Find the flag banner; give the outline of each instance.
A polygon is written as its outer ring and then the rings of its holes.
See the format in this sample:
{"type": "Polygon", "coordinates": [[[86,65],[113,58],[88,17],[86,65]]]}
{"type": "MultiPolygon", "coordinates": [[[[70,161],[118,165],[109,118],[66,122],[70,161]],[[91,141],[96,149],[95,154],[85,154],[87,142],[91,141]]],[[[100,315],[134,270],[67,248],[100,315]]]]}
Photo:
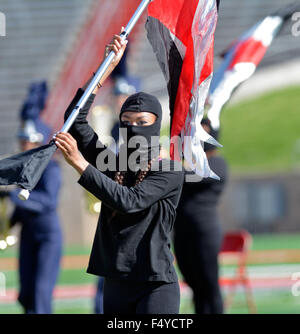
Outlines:
{"type": "Polygon", "coordinates": [[[201,123],[204,112],[204,107],[213,73],[214,34],[218,16],[216,0],[155,0],[148,7],[148,18],[146,24],[147,36],[166,80],[169,96],[171,131],[171,158],[179,161],[182,152],[189,166],[201,177],[211,177],[219,179],[217,175],[210,169],[203,147],[204,141],[217,146],[222,146],[202,128],[201,123]]]}
{"type": "Polygon", "coordinates": [[[297,3],[284,8],[271,15],[268,16],[258,23],[245,33],[236,41],[222,54],[224,61],[214,75],[210,88],[209,96],[207,101],[208,107],[208,111],[207,115],[214,129],[219,129],[220,125],[220,114],[224,105],[229,101],[232,95],[239,85],[251,77],[254,73],[257,67],[264,57],[270,45],[283,27],[290,19],[294,12],[300,11],[300,4],[299,1],[297,3]]]}
{"type": "Polygon", "coordinates": [[[6,186],[9,185],[17,185],[22,188],[30,191],[34,189],[41,177],[44,171],[56,150],[57,148],[54,142],[47,145],[41,146],[37,148],[20,153],[0,161],[0,185],[6,186]]]}

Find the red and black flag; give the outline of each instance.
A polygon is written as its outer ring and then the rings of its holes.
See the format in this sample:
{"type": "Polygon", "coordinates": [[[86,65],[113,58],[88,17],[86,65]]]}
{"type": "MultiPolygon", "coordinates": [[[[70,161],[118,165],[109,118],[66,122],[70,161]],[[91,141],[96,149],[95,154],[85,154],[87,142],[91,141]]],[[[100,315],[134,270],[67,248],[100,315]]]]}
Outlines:
{"type": "Polygon", "coordinates": [[[208,92],[213,72],[214,34],[218,16],[217,7],[220,1],[212,0],[155,0],[149,6],[146,27],[148,37],[166,80],[169,94],[171,121],[171,143],[175,144],[173,138],[179,139],[176,145],[171,145],[171,159],[177,159],[181,158],[177,148],[178,142],[188,163],[196,173],[202,177],[218,177],[209,167],[203,148],[203,141],[215,145],[220,146],[216,140],[204,131],[201,125],[204,111],[204,105],[208,92]]]}
{"type": "Polygon", "coordinates": [[[287,23],[295,12],[300,11],[300,4],[298,0],[297,2],[280,10],[273,14],[266,17],[255,25],[231,45],[227,51],[222,54],[224,60],[217,72],[215,73],[211,84],[208,102],[209,107],[208,116],[214,129],[220,128],[220,114],[223,107],[229,100],[237,87],[251,77],[254,73],[257,67],[264,57],[270,45],[286,23],[287,23]]]}

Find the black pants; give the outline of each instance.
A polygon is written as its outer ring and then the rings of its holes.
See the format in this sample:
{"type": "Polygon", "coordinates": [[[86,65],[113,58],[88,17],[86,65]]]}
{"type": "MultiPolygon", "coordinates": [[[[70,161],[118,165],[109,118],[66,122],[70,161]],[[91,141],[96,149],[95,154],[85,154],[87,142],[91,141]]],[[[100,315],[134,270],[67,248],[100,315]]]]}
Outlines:
{"type": "Polygon", "coordinates": [[[104,283],[104,314],[179,314],[180,298],[180,291],[178,282],[173,283],[159,282],[140,282],[105,278],[104,283]]]}
{"type": "Polygon", "coordinates": [[[207,214],[201,214],[194,217],[179,216],[178,218],[185,224],[178,224],[179,227],[175,228],[175,235],[174,242],[175,254],[179,268],[186,282],[193,290],[195,310],[196,314],[223,314],[223,302],[220,287],[218,282],[219,278],[218,253],[219,253],[222,239],[222,231],[219,223],[215,215],[207,214]]]}

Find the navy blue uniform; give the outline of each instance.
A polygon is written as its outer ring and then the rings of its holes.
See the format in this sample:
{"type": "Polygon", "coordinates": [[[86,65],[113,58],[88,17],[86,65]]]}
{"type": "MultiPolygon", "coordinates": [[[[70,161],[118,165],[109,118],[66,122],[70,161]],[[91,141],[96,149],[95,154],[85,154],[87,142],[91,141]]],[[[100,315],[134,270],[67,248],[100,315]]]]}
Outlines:
{"type": "Polygon", "coordinates": [[[54,287],[58,276],[60,260],[62,252],[62,236],[59,218],[56,211],[59,191],[61,184],[61,174],[59,165],[53,159],[49,164],[36,187],[32,192],[28,201],[22,201],[17,198],[18,191],[11,193],[11,198],[16,206],[15,210],[11,219],[12,223],[20,222],[22,225],[21,233],[19,261],[20,287],[19,301],[22,305],[26,313],[52,313],[51,301],[54,287]]]}

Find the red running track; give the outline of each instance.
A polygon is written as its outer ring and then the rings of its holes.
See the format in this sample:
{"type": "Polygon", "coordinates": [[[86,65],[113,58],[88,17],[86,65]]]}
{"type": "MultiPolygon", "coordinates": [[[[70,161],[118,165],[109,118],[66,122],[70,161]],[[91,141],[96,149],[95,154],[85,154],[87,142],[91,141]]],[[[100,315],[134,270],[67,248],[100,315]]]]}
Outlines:
{"type": "MultiPolygon", "coordinates": [[[[94,298],[96,291],[96,286],[91,284],[87,285],[76,285],[56,286],[54,293],[54,299],[69,299],[90,298],[94,298]]],[[[285,278],[251,278],[250,282],[253,289],[260,288],[291,288],[294,282],[289,276],[285,278]]],[[[7,289],[5,297],[0,295],[0,303],[11,303],[17,300],[18,293],[16,289],[7,289]]],[[[188,286],[184,282],[180,282],[180,288],[182,296],[189,294],[190,290],[188,286]]],[[[221,278],[220,281],[222,288],[230,284],[230,281],[225,278],[221,278]]]]}

